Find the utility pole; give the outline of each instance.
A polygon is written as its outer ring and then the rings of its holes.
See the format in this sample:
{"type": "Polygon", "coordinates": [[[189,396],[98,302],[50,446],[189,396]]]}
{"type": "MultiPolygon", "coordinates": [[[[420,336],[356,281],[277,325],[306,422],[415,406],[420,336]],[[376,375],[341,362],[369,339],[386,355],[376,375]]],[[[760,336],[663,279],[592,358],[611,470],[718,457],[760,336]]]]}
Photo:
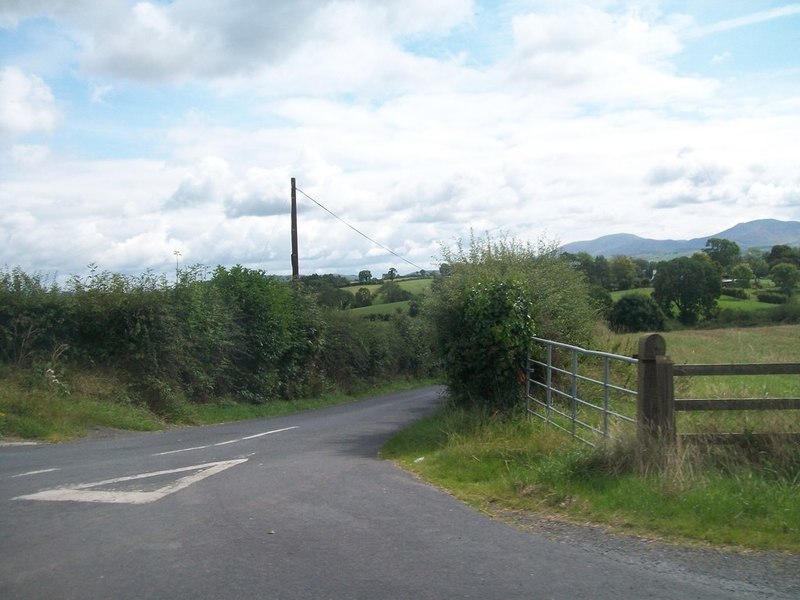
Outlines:
{"type": "Polygon", "coordinates": [[[299,279],[299,258],[298,247],[297,224],[297,211],[296,188],[295,178],[291,177],[291,234],[292,252],[291,256],[292,270],[292,275],[293,279],[299,279]]]}

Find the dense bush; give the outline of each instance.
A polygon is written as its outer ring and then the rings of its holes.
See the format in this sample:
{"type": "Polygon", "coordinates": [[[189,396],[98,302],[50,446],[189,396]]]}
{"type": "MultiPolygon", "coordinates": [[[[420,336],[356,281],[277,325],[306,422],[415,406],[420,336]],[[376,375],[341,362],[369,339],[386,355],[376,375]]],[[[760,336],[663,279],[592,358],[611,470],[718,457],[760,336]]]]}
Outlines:
{"type": "Polygon", "coordinates": [[[786,303],[789,299],[787,295],[777,292],[761,292],[757,294],[757,297],[760,302],[774,304],[781,304],[786,303]]]}
{"type": "Polygon", "coordinates": [[[28,274],[16,268],[12,270],[0,272],[0,361],[19,366],[28,366],[35,356],[40,356],[54,351],[59,344],[58,339],[65,324],[63,305],[57,286],[38,274],[28,274]]]}
{"type": "Polygon", "coordinates": [[[413,297],[412,293],[401,288],[399,284],[393,281],[388,281],[383,283],[376,293],[377,296],[382,297],[385,303],[391,303],[409,300],[413,297]]]}
{"type": "Polygon", "coordinates": [[[613,300],[610,292],[604,287],[597,285],[591,285],[589,288],[589,296],[593,306],[597,312],[599,317],[606,319],[611,311],[613,304],[613,300]]]}
{"type": "Polygon", "coordinates": [[[618,333],[627,333],[647,331],[661,331],[664,327],[664,315],[655,300],[650,296],[635,293],[622,296],[613,306],[609,314],[608,320],[609,328],[618,333]]]}
{"type": "Polygon", "coordinates": [[[354,307],[358,308],[372,305],[372,295],[369,289],[364,287],[359,288],[354,297],[354,307]]]}
{"type": "Polygon", "coordinates": [[[745,289],[736,287],[723,287],[721,291],[723,295],[734,298],[745,300],[749,298],[748,292],[745,289]]]}
{"type": "Polygon", "coordinates": [[[794,296],[792,299],[780,305],[770,309],[770,317],[773,321],[781,323],[800,323],[800,298],[794,296]]]}
{"type": "Polygon", "coordinates": [[[199,401],[226,396],[254,403],[307,396],[339,386],[352,389],[368,382],[404,375],[413,376],[430,373],[430,343],[425,340],[418,321],[391,317],[383,324],[348,318],[338,311],[326,311],[320,304],[320,292],[328,288],[326,280],[311,279],[311,287],[301,282],[284,282],[255,269],[217,267],[212,273],[201,267],[180,270],[178,280],[169,285],[164,277],[149,273],[136,277],[91,270],[86,278],[72,277],[62,289],[40,276],[27,274],[18,269],[0,272],[0,362],[20,368],[53,368],[70,365],[80,368],[108,368],[121,375],[135,396],[155,410],[170,415],[186,400],[199,401]]]}
{"type": "Polygon", "coordinates": [[[570,267],[567,260],[559,258],[556,248],[543,247],[536,249],[513,242],[472,239],[470,249],[443,250],[444,258],[453,273],[436,281],[428,305],[427,313],[431,321],[446,379],[455,401],[467,405],[473,404],[503,408],[512,405],[520,398],[521,388],[518,377],[525,365],[533,334],[569,343],[586,344],[590,338],[595,315],[582,274],[570,267]]]}

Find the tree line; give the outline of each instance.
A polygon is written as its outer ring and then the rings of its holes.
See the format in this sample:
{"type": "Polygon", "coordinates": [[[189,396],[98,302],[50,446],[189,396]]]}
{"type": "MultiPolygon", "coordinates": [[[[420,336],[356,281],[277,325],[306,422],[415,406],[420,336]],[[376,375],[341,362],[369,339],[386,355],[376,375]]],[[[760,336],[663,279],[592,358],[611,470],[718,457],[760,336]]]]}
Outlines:
{"type": "MultiPolygon", "coordinates": [[[[755,297],[763,303],[784,304],[791,300],[800,281],[800,249],[785,245],[775,245],[769,251],[752,248],[743,253],[736,242],[721,238],[710,238],[700,253],[657,262],[617,255],[609,260],[602,256],[593,257],[585,252],[575,254],[563,253],[563,258],[584,275],[588,283],[593,286],[593,298],[613,328],[619,331],[661,330],[668,319],[676,319],[683,325],[695,325],[698,321],[719,316],[717,301],[723,294],[742,299],[750,298],[749,289],[755,289],[755,297]],[[608,292],[651,287],[653,293],[626,296],[614,303],[608,292]],[[768,277],[772,286],[764,289],[763,282],[768,277]]],[[[781,310],[774,313],[777,320],[782,320],[787,313],[790,319],[796,319],[796,311],[781,310]]]]}

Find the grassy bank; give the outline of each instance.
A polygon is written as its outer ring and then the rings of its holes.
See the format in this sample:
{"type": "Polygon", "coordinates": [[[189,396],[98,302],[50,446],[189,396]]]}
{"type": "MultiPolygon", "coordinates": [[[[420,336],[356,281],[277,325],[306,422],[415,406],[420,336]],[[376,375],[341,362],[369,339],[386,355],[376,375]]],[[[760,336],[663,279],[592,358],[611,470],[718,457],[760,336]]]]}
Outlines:
{"type": "MultiPolygon", "coordinates": [[[[663,465],[642,464],[631,441],[597,451],[576,444],[568,437],[520,414],[508,416],[483,414],[449,407],[401,432],[385,446],[384,455],[475,506],[490,511],[494,507],[528,510],[580,522],[596,522],[618,531],[676,540],[746,548],[800,552],[800,447],[777,438],[758,447],[732,448],[683,446],[664,454],[663,465]]],[[[800,326],[786,326],[756,329],[672,332],[665,335],[669,353],[676,362],[800,362],[800,326]]],[[[695,431],[800,430],[800,410],[758,415],[751,413],[698,413],[678,427],[695,431]]],[[[800,388],[795,375],[773,380],[767,390],[759,380],[745,382],[740,378],[686,378],[685,396],[797,395],[800,388]]],[[[637,336],[610,336],[603,342],[623,354],[631,354],[637,336]]]]}
{"type": "Polygon", "coordinates": [[[210,424],[250,419],[271,417],[345,403],[369,396],[417,387],[434,382],[401,380],[365,387],[353,394],[331,393],[314,398],[289,401],[273,401],[257,404],[237,402],[228,397],[201,404],[185,401],[178,396],[158,414],[137,402],[124,383],[111,372],[74,372],[58,381],[47,374],[28,371],[7,371],[0,375],[0,439],[61,441],[82,437],[98,429],[115,429],[133,431],[154,431],[174,426],[210,424]]]}
{"type": "Polygon", "coordinates": [[[733,459],[713,465],[685,450],[666,469],[643,473],[635,471],[633,447],[605,453],[575,444],[568,437],[524,418],[506,419],[446,408],[395,436],[384,448],[383,455],[474,506],[489,512],[495,507],[530,511],[581,523],[590,522],[604,525],[615,531],[670,540],[755,549],[800,552],[800,473],[795,465],[781,473],[768,462],[746,464],[733,459]]]}

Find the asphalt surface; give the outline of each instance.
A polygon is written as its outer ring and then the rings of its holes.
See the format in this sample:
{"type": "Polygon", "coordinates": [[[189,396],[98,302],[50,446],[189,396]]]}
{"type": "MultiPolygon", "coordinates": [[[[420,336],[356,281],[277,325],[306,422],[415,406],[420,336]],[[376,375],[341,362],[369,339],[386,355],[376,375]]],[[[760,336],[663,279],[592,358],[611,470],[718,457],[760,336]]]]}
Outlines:
{"type": "Polygon", "coordinates": [[[769,561],[763,578],[737,577],[735,569],[691,568],[669,556],[659,561],[623,544],[610,552],[606,535],[586,528],[578,540],[491,519],[376,457],[380,446],[393,432],[435,408],[440,399],[440,388],[428,388],[280,418],[52,445],[0,447],[0,599],[23,598],[132,598],[411,599],[610,598],[731,599],[797,598],[796,573],[783,573],[771,584],[769,561]]]}

